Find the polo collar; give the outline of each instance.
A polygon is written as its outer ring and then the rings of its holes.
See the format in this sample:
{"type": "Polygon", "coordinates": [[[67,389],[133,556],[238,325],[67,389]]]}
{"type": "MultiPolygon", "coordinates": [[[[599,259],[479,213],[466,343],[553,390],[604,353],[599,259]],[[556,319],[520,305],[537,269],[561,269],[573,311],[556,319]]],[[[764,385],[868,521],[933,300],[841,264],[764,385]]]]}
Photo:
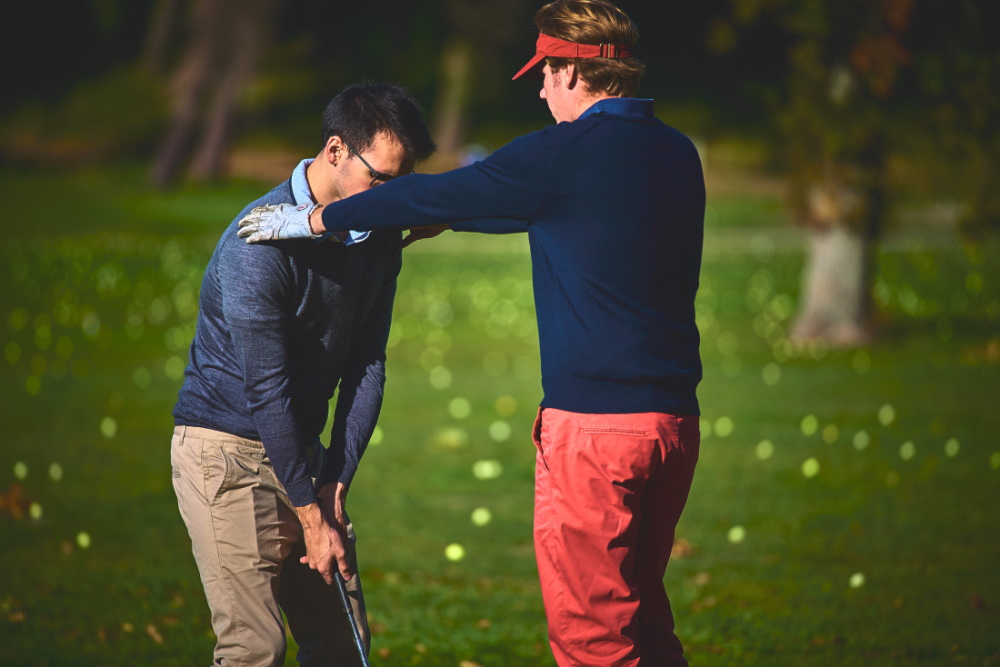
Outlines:
{"type": "Polygon", "coordinates": [[[633,117],[653,117],[653,99],[625,98],[606,98],[596,102],[580,115],[577,120],[582,119],[592,114],[605,113],[633,117]]]}

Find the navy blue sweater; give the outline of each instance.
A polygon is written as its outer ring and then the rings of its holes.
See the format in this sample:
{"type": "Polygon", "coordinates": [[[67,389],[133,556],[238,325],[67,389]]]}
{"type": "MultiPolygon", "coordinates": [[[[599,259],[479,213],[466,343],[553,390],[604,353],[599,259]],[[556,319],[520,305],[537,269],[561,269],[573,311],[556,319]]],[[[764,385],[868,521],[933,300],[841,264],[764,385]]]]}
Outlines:
{"type": "Polygon", "coordinates": [[[268,457],[294,505],[301,506],[316,500],[306,461],[305,448],[317,443],[328,417],[328,403],[340,385],[330,444],[318,484],[340,481],[349,485],[375,426],[383,399],[385,346],[390,325],[395,286],[401,263],[400,232],[373,233],[366,241],[348,247],[331,241],[290,240],[249,245],[237,237],[237,221],[258,205],[289,202],[298,204],[287,181],[245,208],[222,235],[203,277],[197,325],[185,378],[174,412],[175,424],[207,428],[262,442],[268,457]]]}
{"type": "Polygon", "coordinates": [[[542,406],[583,413],[661,412],[684,415],[700,414],[695,390],[702,374],[694,307],[702,253],[705,189],[699,156],[690,139],[652,116],[652,100],[610,99],[598,102],[574,122],[564,122],[514,140],[477,164],[438,175],[410,175],[324,208],[323,221],[328,230],[404,228],[449,222],[455,230],[494,232],[528,231],[531,252],[544,393],[542,406]]]}

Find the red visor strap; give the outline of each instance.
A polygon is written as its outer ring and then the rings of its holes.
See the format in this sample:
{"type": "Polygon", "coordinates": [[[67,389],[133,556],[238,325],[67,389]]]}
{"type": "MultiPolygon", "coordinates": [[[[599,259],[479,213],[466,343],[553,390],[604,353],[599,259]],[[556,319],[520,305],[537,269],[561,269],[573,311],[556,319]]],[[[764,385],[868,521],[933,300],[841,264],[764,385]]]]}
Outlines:
{"type": "Polygon", "coordinates": [[[590,45],[571,42],[540,33],[536,43],[536,54],[546,56],[572,58],[589,58],[596,57],[619,58],[626,58],[631,56],[631,49],[629,45],[609,44],[590,45]]]}

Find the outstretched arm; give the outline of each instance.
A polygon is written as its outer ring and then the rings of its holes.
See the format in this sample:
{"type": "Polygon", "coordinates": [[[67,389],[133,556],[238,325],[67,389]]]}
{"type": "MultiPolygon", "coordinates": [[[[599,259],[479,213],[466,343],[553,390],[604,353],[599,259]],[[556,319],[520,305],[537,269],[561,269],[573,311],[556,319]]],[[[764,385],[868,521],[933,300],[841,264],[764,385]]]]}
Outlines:
{"type": "Polygon", "coordinates": [[[397,179],[367,191],[320,208],[299,210],[294,207],[280,207],[273,212],[256,210],[240,222],[240,236],[251,242],[280,238],[311,236],[327,231],[401,229],[409,229],[448,224],[452,229],[498,233],[523,231],[545,198],[549,156],[537,146],[538,140],[529,135],[504,147],[483,161],[453,171],[435,175],[416,174],[397,179]]]}

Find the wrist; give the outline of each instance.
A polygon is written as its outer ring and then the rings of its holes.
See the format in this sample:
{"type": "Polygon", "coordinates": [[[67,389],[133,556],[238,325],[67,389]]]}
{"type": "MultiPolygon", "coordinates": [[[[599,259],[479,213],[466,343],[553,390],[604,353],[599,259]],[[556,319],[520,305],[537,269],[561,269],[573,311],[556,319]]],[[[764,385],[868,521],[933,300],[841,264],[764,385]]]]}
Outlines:
{"type": "Polygon", "coordinates": [[[322,219],[323,204],[318,204],[311,211],[308,218],[310,230],[313,235],[320,235],[326,232],[322,219]]]}
{"type": "Polygon", "coordinates": [[[323,518],[319,503],[315,501],[307,505],[296,507],[295,510],[300,522],[304,529],[309,529],[314,528],[322,524],[323,518]]]}

